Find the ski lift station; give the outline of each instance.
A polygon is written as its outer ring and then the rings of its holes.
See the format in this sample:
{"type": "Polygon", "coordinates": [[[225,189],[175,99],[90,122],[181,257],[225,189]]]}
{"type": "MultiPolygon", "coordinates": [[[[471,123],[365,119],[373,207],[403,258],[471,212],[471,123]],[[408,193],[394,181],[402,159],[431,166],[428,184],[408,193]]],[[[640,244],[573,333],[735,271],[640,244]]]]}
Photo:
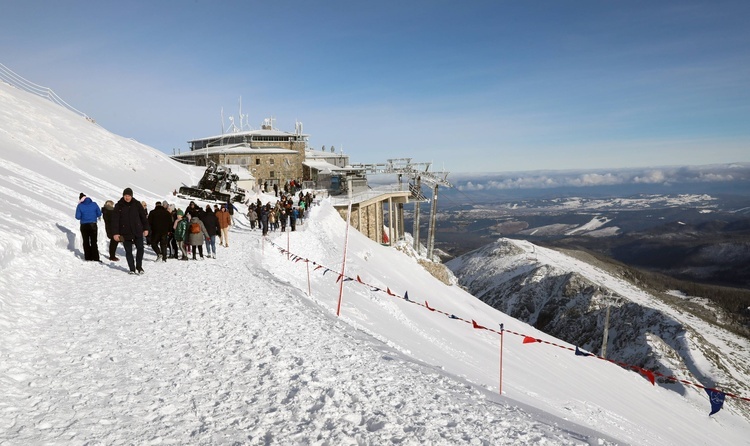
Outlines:
{"type": "Polygon", "coordinates": [[[429,163],[413,163],[410,158],[393,159],[381,164],[351,164],[348,156],[334,148],[315,150],[308,147],[309,135],[305,134],[301,122],[296,122],[294,132],[287,132],[274,128],[274,118],[266,118],[258,129],[252,129],[246,122],[247,117],[241,114],[239,127],[230,117],[230,129],[218,135],[189,140],[189,151],[172,154],[173,160],[198,166],[232,166],[233,173],[247,170],[243,186],[247,189],[272,191],[274,184],[280,188],[289,181],[301,182],[304,188],[315,190],[318,196],[330,196],[335,208],[353,227],[378,243],[390,245],[404,237],[404,205],[415,202],[413,235],[415,249],[419,249],[419,236],[420,202],[431,201],[431,210],[427,249],[430,258],[433,250],[438,186],[450,186],[446,172],[437,173],[431,172],[429,163]],[[367,175],[388,174],[397,176],[399,183],[392,186],[373,188],[368,185],[367,175]],[[421,192],[422,184],[432,187],[432,197],[429,201],[421,192]]]}

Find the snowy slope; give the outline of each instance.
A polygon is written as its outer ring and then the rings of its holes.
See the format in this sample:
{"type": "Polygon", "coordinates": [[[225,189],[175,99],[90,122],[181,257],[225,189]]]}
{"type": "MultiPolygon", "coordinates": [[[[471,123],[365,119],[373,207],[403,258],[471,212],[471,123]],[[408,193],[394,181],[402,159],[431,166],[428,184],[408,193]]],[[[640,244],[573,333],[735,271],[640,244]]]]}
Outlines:
{"type": "MultiPolygon", "coordinates": [[[[609,305],[612,311],[608,357],[631,364],[649,368],[655,371],[709,387],[722,387],[734,393],[747,394],[750,390],[750,342],[746,339],[697,317],[683,308],[672,306],[620,277],[588,263],[561,252],[537,246],[529,242],[502,238],[494,243],[453,260],[447,264],[460,277],[460,283],[476,296],[497,308],[506,311],[532,323],[544,325],[548,331],[598,353],[602,344],[603,316],[609,305]],[[591,324],[592,330],[579,331],[577,324],[591,324]],[[528,313],[525,308],[533,308],[534,312],[528,313]]],[[[750,406],[746,402],[731,399],[727,402],[750,418],[750,406]]],[[[678,392],[684,391],[683,386],[670,382],[664,386],[678,392]]]]}
{"type": "Polygon", "coordinates": [[[175,164],[155,150],[117,136],[40,99],[0,84],[0,196],[5,205],[0,218],[0,395],[0,444],[70,443],[135,444],[526,444],[749,444],[750,425],[729,407],[709,419],[707,395],[689,387],[683,395],[653,386],[636,373],[547,344],[523,344],[521,336],[508,333],[503,337],[503,396],[499,396],[499,336],[429,309],[425,305],[496,330],[501,322],[508,330],[565,345],[491,308],[459,288],[440,283],[402,252],[375,244],[353,230],[348,235],[346,276],[362,279],[343,282],[341,317],[335,316],[341,282],[336,281],[342,263],[347,225],[325,201],[295,233],[274,233],[265,240],[239,216],[230,236],[230,248],[220,248],[217,260],[157,263],[147,247],[144,276],[128,276],[122,262],[98,264],[83,262],[77,224],[73,216],[79,191],[99,202],[119,198],[123,187],[133,187],[137,199],[174,201],[170,191],[197,178],[194,170],[175,164]]]}
{"type": "Polygon", "coordinates": [[[44,99],[18,91],[0,81],[0,146],[2,150],[2,163],[0,167],[0,192],[4,198],[0,219],[0,265],[6,265],[20,253],[46,249],[52,244],[69,245],[68,235],[61,237],[63,228],[55,225],[70,218],[70,207],[80,192],[84,192],[102,205],[106,199],[120,198],[123,188],[131,185],[138,198],[148,200],[152,207],[154,199],[167,199],[182,181],[193,184],[195,168],[174,163],[165,154],[131,140],[116,136],[96,125],[44,99]]]}

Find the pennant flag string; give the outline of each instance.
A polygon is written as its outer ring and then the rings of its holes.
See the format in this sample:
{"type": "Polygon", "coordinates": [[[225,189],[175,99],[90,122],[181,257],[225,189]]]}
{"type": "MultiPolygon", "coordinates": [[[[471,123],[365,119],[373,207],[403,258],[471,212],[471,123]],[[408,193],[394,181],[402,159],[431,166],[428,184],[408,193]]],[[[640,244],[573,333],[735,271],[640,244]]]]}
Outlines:
{"type": "MultiPolygon", "coordinates": [[[[627,369],[631,369],[644,375],[653,386],[657,376],[667,382],[677,382],[705,390],[709,396],[713,408],[709,415],[713,415],[722,409],[726,396],[750,403],[750,398],[745,397],[732,393],[709,387],[673,376],[669,376],[634,365],[602,357],[595,354],[582,351],[576,346],[575,348],[562,345],[530,336],[504,328],[504,324],[500,324],[500,331],[478,324],[474,319],[465,319],[430,306],[426,299],[423,304],[409,299],[408,291],[404,293],[403,300],[424,307],[430,311],[443,314],[454,320],[459,320],[471,324],[474,329],[482,329],[502,335],[504,331],[523,338],[523,344],[538,343],[545,344],[574,352],[578,356],[585,357],[589,356],[598,359],[603,360],[627,369]]],[[[390,296],[398,297],[388,286],[384,289],[365,283],[358,274],[355,280],[340,273],[335,281],[356,281],[369,287],[373,291],[383,292],[390,296]]],[[[316,266],[314,270],[324,268],[323,275],[332,270],[316,262],[311,261],[316,266]]],[[[287,252],[279,247],[269,240],[281,253],[287,252]]],[[[304,258],[292,254],[295,258],[295,263],[304,258]]],[[[307,264],[310,260],[304,259],[307,264]]]]}

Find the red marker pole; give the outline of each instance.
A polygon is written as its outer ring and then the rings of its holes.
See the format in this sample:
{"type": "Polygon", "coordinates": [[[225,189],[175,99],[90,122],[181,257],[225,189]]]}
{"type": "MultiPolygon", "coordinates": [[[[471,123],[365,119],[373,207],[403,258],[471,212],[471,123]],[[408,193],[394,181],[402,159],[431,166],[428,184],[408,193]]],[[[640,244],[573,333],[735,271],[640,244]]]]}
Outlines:
{"type": "Polygon", "coordinates": [[[503,370],[503,341],[504,337],[503,335],[504,331],[503,324],[500,324],[500,344],[499,367],[499,374],[500,378],[499,383],[499,394],[502,395],[502,386],[503,378],[502,380],[503,370]]]}
{"type": "Polygon", "coordinates": [[[308,297],[311,296],[311,289],[310,278],[309,265],[309,261],[306,261],[307,275],[308,293],[308,297]]]}
{"type": "Polygon", "coordinates": [[[339,296],[337,308],[337,316],[340,316],[340,312],[341,308],[343,293],[343,288],[345,269],[347,248],[348,244],[348,238],[350,222],[351,214],[352,203],[350,199],[348,208],[348,212],[346,224],[345,243],[343,251],[343,255],[342,268],[340,278],[341,282],[340,283],[339,296]]]}

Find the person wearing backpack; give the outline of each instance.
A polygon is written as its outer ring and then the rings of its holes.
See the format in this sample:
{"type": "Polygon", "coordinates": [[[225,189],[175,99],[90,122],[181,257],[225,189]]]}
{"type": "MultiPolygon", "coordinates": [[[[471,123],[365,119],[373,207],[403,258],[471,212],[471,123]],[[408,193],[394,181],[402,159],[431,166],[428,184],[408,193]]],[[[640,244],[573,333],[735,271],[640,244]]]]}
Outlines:
{"type": "Polygon", "coordinates": [[[181,257],[180,260],[188,260],[186,249],[186,241],[188,233],[188,224],[187,219],[184,218],[184,214],[182,210],[177,210],[176,215],[176,220],[173,227],[174,233],[174,238],[178,246],[181,253],[181,257]]]}
{"type": "Polygon", "coordinates": [[[204,260],[203,249],[203,244],[205,240],[209,238],[209,235],[204,224],[198,216],[193,216],[188,226],[188,242],[192,248],[192,256],[193,260],[196,260],[196,254],[199,253],[201,260],[204,260]]]}

